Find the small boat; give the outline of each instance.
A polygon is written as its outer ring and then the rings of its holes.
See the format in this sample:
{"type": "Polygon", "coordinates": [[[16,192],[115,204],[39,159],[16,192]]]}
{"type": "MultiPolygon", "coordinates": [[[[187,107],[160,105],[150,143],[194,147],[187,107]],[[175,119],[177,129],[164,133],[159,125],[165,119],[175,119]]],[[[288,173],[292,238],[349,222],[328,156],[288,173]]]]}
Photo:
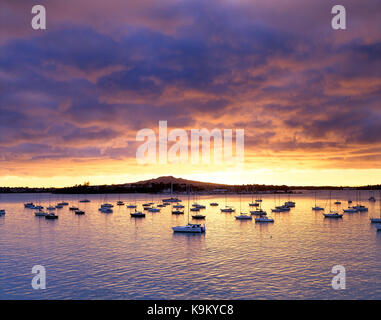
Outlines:
{"type": "Polygon", "coordinates": [[[174,232],[183,233],[205,233],[206,229],[204,225],[198,224],[193,224],[189,223],[185,226],[181,226],[173,227],[172,228],[174,232]]]}
{"type": "Polygon", "coordinates": [[[291,201],[286,201],[288,202],[285,202],[284,206],[289,207],[290,208],[295,207],[295,202],[291,201]]]}
{"type": "Polygon", "coordinates": [[[254,203],[252,202],[248,204],[250,205],[248,206],[255,207],[259,207],[259,203],[255,202],[254,203]]]}
{"type": "Polygon", "coordinates": [[[58,204],[58,205],[62,206],[66,206],[70,204],[67,202],[61,202],[59,203],[58,204]]]}
{"type": "Polygon", "coordinates": [[[197,233],[202,234],[200,233],[205,233],[206,230],[205,225],[197,224],[191,224],[189,221],[190,206],[189,203],[189,186],[188,189],[188,224],[185,226],[180,226],[172,227],[172,229],[174,233],[197,233]]]}
{"type": "Polygon", "coordinates": [[[128,207],[126,208],[133,209],[137,208],[137,206],[132,204],[131,204],[126,206],[128,207]]]}
{"type": "Polygon", "coordinates": [[[315,206],[311,208],[313,209],[311,210],[317,211],[321,211],[325,209],[321,207],[320,208],[317,204],[317,200],[316,202],[317,198],[316,196],[317,194],[316,190],[315,193],[315,206]]]}
{"type": "Polygon", "coordinates": [[[372,196],[367,200],[371,202],[376,202],[376,199],[372,196]]]}
{"type": "Polygon", "coordinates": [[[247,214],[248,213],[242,213],[241,211],[240,215],[235,216],[235,219],[240,220],[252,220],[252,216],[247,214]]]}
{"type": "Polygon", "coordinates": [[[28,202],[30,203],[26,203],[25,202],[24,207],[30,209],[35,209],[35,207],[33,203],[34,202],[28,202]]]}
{"type": "Polygon", "coordinates": [[[152,208],[151,206],[143,206],[143,210],[148,210],[152,208]]]}
{"type": "Polygon", "coordinates": [[[61,205],[56,205],[55,208],[57,209],[61,209],[64,207],[61,205]]]}
{"type": "Polygon", "coordinates": [[[254,201],[258,202],[262,202],[262,199],[257,199],[254,201]]]}
{"type": "Polygon", "coordinates": [[[184,211],[178,210],[172,210],[172,212],[170,213],[177,215],[184,214],[184,211]]]}
{"type": "Polygon", "coordinates": [[[359,212],[354,208],[348,207],[347,209],[343,209],[343,212],[346,213],[354,213],[359,212]]]}
{"type": "Polygon", "coordinates": [[[5,210],[3,209],[1,209],[0,212],[0,216],[2,216],[6,214],[5,210]]]}
{"type": "Polygon", "coordinates": [[[265,216],[261,217],[255,218],[255,222],[258,223],[273,223],[274,221],[274,219],[272,218],[266,217],[268,216],[265,216]]]}
{"type": "Polygon", "coordinates": [[[53,213],[48,213],[45,215],[45,219],[49,219],[53,220],[54,219],[58,219],[58,215],[56,215],[53,213]]]}
{"type": "Polygon", "coordinates": [[[45,207],[39,205],[37,206],[35,206],[34,209],[41,210],[45,207]]]}
{"type": "Polygon", "coordinates": [[[80,210],[76,210],[75,213],[77,215],[83,215],[86,213],[84,211],[80,210]]]}
{"type": "Polygon", "coordinates": [[[211,205],[209,206],[217,206],[220,204],[213,202],[209,204],[211,205]]]}
{"type": "Polygon", "coordinates": [[[242,212],[241,199],[241,193],[240,195],[240,214],[236,216],[235,215],[236,220],[252,220],[252,216],[247,214],[247,213],[242,212]]]}
{"type": "Polygon", "coordinates": [[[262,209],[257,209],[254,211],[250,211],[250,214],[253,215],[261,216],[263,215],[267,215],[267,212],[262,209]]]}
{"type": "Polygon", "coordinates": [[[290,211],[290,207],[283,205],[282,206],[278,206],[275,208],[280,210],[280,212],[285,212],[290,211]]]}
{"type": "Polygon", "coordinates": [[[342,218],[343,216],[343,215],[336,212],[332,212],[328,213],[323,213],[324,217],[327,218],[342,218]]]}
{"type": "Polygon", "coordinates": [[[153,208],[149,208],[148,211],[151,212],[160,212],[160,210],[161,209],[157,208],[151,207],[153,208]]]}
{"type": "Polygon", "coordinates": [[[348,204],[351,204],[353,201],[349,199],[348,202],[348,204]]]}
{"type": "Polygon", "coordinates": [[[106,207],[103,207],[99,208],[99,211],[103,213],[113,213],[113,210],[110,208],[106,207]]]}
{"type": "Polygon", "coordinates": [[[77,207],[69,207],[70,212],[71,211],[75,211],[80,209],[77,207]]]}
{"type": "Polygon", "coordinates": [[[117,204],[119,206],[123,206],[124,204],[124,202],[122,201],[118,201],[117,204]]]}
{"type": "Polygon", "coordinates": [[[198,207],[194,207],[189,209],[191,210],[189,211],[196,212],[200,211],[200,208],[198,207]]]}
{"type": "Polygon", "coordinates": [[[145,217],[145,213],[134,210],[136,211],[131,213],[130,212],[130,216],[136,218],[141,218],[145,217]]]}
{"type": "Polygon", "coordinates": [[[358,206],[354,206],[352,207],[358,211],[356,212],[367,212],[368,210],[368,208],[362,205],[356,205],[358,206]]]}
{"type": "Polygon", "coordinates": [[[278,212],[276,213],[282,212],[282,210],[278,208],[274,208],[276,209],[271,209],[272,212],[278,212]]]}
{"type": "Polygon", "coordinates": [[[88,203],[91,201],[87,199],[83,199],[78,202],[83,203],[88,203]]]}
{"type": "MultiPolygon", "coordinates": [[[[175,204],[177,205],[173,205],[173,208],[177,209],[181,209],[184,208],[184,205],[180,204],[175,204]]],[[[166,205],[168,204],[163,204],[166,205]]]]}
{"type": "Polygon", "coordinates": [[[334,202],[335,205],[340,205],[342,203],[339,201],[334,202]]]}
{"type": "Polygon", "coordinates": [[[173,203],[182,202],[182,200],[176,198],[172,198],[172,197],[168,199],[162,199],[162,202],[166,202],[173,203]]]}
{"type": "Polygon", "coordinates": [[[50,206],[46,208],[46,210],[51,211],[57,210],[56,209],[56,208],[52,206],[50,206]]]}
{"type": "Polygon", "coordinates": [[[221,208],[220,211],[226,213],[230,213],[235,212],[235,209],[231,207],[227,206],[225,208],[221,208]]]}
{"type": "Polygon", "coordinates": [[[40,217],[45,216],[48,214],[46,212],[42,211],[37,211],[33,214],[35,214],[35,216],[40,217]]]}
{"type": "Polygon", "coordinates": [[[381,223],[381,189],[380,192],[380,197],[379,201],[380,209],[380,217],[378,218],[370,218],[370,222],[373,223],[381,223]]]}
{"type": "Polygon", "coordinates": [[[101,205],[101,207],[110,208],[115,207],[113,205],[108,203],[105,203],[101,205]]]}
{"type": "Polygon", "coordinates": [[[149,207],[154,203],[145,203],[141,206],[145,207],[149,207]]]}
{"type": "Polygon", "coordinates": [[[165,205],[163,204],[158,204],[157,207],[160,208],[165,207],[165,205]]]}
{"type": "Polygon", "coordinates": [[[335,219],[342,218],[343,214],[340,214],[336,212],[332,212],[331,209],[331,193],[332,193],[330,190],[329,196],[330,194],[329,199],[329,209],[330,209],[329,213],[323,213],[324,217],[327,218],[331,218],[335,219]]]}
{"type": "Polygon", "coordinates": [[[192,215],[192,218],[196,220],[201,220],[205,219],[206,216],[201,214],[194,214],[196,215],[192,215]]]}

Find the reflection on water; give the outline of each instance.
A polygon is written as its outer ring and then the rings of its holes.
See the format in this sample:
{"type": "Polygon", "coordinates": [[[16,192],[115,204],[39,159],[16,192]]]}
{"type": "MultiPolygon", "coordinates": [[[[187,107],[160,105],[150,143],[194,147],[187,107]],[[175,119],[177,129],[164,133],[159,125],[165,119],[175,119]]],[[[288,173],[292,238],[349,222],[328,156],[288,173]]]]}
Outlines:
{"type": "MultiPolygon", "coordinates": [[[[239,210],[239,196],[228,196],[225,204],[225,196],[199,196],[196,202],[206,205],[207,209],[200,211],[206,214],[206,234],[174,234],[170,227],[186,224],[188,215],[172,215],[170,205],[157,213],[146,212],[146,217],[142,219],[132,219],[126,206],[116,206],[116,201],[121,200],[127,204],[135,202],[134,195],[78,195],[20,194],[2,194],[0,208],[6,210],[6,216],[0,218],[0,299],[11,299],[214,299],[381,299],[381,235],[369,221],[370,216],[379,216],[379,204],[364,201],[370,212],[345,214],[342,220],[324,219],[322,213],[310,210],[315,203],[314,193],[292,196],[297,206],[287,213],[271,213],[271,208],[289,199],[285,196],[280,199],[271,195],[264,195],[262,206],[275,220],[275,224],[257,224],[253,221],[236,221],[233,213],[220,213],[220,208],[228,204],[239,210]],[[64,200],[86,211],[85,216],[77,216],[66,207],[57,211],[60,219],[51,221],[34,216],[34,210],[24,209],[23,203],[30,201],[47,206],[64,200]],[[336,291],[331,288],[331,270],[334,265],[343,265],[347,270],[346,290],[336,291]],[[43,265],[47,271],[47,289],[38,291],[32,289],[31,284],[32,277],[31,270],[34,265],[43,265]],[[102,202],[109,202],[115,205],[113,214],[105,214],[97,211],[102,202]],[[91,203],[78,203],[81,198],[89,198],[91,203]],[[210,207],[209,202],[219,202],[219,207],[210,207]]],[[[355,195],[344,191],[333,194],[333,201],[340,200],[342,204],[338,209],[347,207],[347,198],[357,199],[355,195]]],[[[318,205],[328,207],[328,192],[318,192],[318,205]]],[[[248,212],[251,195],[242,196],[242,210],[248,212]]],[[[140,208],[142,203],[152,201],[152,196],[138,195],[136,201],[140,208]]],[[[155,203],[167,196],[154,196],[155,203]]],[[[368,199],[368,193],[363,192],[363,197],[368,199]]]]}

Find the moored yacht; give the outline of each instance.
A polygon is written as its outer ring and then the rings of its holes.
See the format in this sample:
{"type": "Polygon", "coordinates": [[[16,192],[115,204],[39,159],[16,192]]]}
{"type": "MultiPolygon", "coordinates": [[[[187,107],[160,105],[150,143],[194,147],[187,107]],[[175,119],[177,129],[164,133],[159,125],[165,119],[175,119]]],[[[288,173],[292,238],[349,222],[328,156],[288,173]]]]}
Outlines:
{"type": "Polygon", "coordinates": [[[205,225],[188,223],[186,226],[182,226],[172,227],[172,228],[174,232],[183,233],[205,233],[206,230],[205,225]]]}
{"type": "Polygon", "coordinates": [[[227,206],[224,208],[219,209],[222,211],[220,212],[229,213],[235,212],[235,209],[231,207],[227,206]]]}
{"type": "Polygon", "coordinates": [[[178,210],[172,210],[171,213],[177,215],[185,214],[184,213],[184,211],[178,210]]]}
{"type": "Polygon", "coordinates": [[[379,201],[380,211],[380,217],[378,218],[372,217],[374,218],[370,218],[370,222],[373,223],[381,223],[381,189],[380,192],[380,197],[379,201]]]}
{"type": "Polygon", "coordinates": [[[274,219],[272,218],[270,218],[266,216],[260,216],[262,217],[255,218],[255,222],[258,223],[273,223],[274,221],[274,219]]]}
{"type": "Polygon", "coordinates": [[[160,212],[160,209],[159,208],[151,207],[153,208],[149,208],[148,211],[151,212],[160,212]]]}
{"type": "Polygon", "coordinates": [[[5,210],[4,209],[0,209],[0,216],[2,216],[6,214],[5,210]]]}
{"type": "Polygon", "coordinates": [[[53,213],[48,213],[45,215],[45,219],[49,219],[53,220],[54,219],[58,219],[58,215],[56,215],[53,213]]]}
{"type": "Polygon", "coordinates": [[[37,210],[34,214],[36,215],[34,216],[40,217],[48,215],[47,214],[47,213],[41,210],[38,211],[37,210]]]}
{"type": "Polygon", "coordinates": [[[329,213],[323,213],[324,217],[327,218],[331,218],[335,219],[342,218],[343,214],[340,214],[336,212],[332,212],[331,209],[331,192],[330,190],[329,204],[330,202],[329,206],[330,210],[329,213]]]}
{"type": "Polygon", "coordinates": [[[84,211],[80,210],[76,210],[75,213],[77,215],[83,215],[86,213],[84,211]]]}
{"type": "Polygon", "coordinates": [[[141,218],[145,217],[145,213],[138,211],[135,210],[135,212],[130,213],[130,216],[136,218],[141,218]]]}
{"type": "Polygon", "coordinates": [[[87,199],[83,199],[78,202],[83,203],[88,203],[91,201],[87,199]]]}
{"type": "Polygon", "coordinates": [[[191,224],[189,221],[189,214],[190,210],[189,199],[189,188],[188,191],[188,224],[185,226],[180,226],[172,227],[173,232],[176,233],[205,233],[206,230],[205,225],[197,224],[191,224]]]}
{"type": "Polygon", "coordinates": [[[235,219],[240,220],[252,220],[252,216],[247,214],[248,213],[245,213],[241,212],[240,215],[235,216],[235,219]]]}
{"type": "Polygon", "coordinates": [[[218,203],[214,202],[210,203],[210,206],[218,206],[218,203]]]}
{"type": "Polygon", "coordinates": [[[192,215],[192,218],[196,220],[201,220],[205,219],[206,216],[201,214],[194,214],[196,215],[192,215]]]}
{"type": "Polygon", "coordinates": [[[262,209],[258,209],[258,207],[256,210],[252,211],[250,211],[250,214],[253,215],[262,216],[267,215],[267,212],[262,209]]]}

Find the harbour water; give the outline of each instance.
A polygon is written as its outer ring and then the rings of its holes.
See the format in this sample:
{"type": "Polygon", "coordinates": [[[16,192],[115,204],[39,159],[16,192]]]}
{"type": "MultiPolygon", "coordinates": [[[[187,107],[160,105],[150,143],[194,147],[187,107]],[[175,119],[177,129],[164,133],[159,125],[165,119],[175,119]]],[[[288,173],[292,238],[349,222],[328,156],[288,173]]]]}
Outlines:
{"type": "MultiPolygon", "coordinates": [[[[262,206],[276,221],[272,224],[257,224],[253,221],[236,221],[234,213],[221,213],[220,209],[226,204],[234,206],[239,214],[240,199],[238,195],[208,195],[197,197],[197,202],[207,206],[201,212],[205,214],[206,234],[174,234],[170,227],[187,224],[187,208],[184,215],[172,215],[170,206],[163,208],[157,213],[146,212],[146,217],[141,219],[131,218],[126,204],[136,202],[140,209],[142,203],[152,201],[156,203],[169,195],[124,194],[120,195],[61,195],[39,194],[1,194],[0,209],[6,209],[6,215],[0,218],[0,299],[381,299],[381,233],[368,221],[371,216],[380,216],[379,203],[363,202],[369,208],[369,212],[344,214],[343,219],[325,219],[321,213],[310,210],[315,203],[315,193],[307,192],[290,197],[297,205],[289,212],[271,213],[271,208],[275,207],[274,195],[262,195],[262,206]],[[47,206],[64,200],[86,212],[82,217],[76,215],[66,207],[56,210],[59,220],[49,220],[34,216],[35,210],[25,209],[23,204],[30,201],[47,206]],[[30,284],[34,275],[30,272],[35,264],[46,268],[46,290],[34,290],[30,284]],[[335,265],[343,265],[346,271],[346,290],[334,290],[330,284],[334,275],[330,272],[335,265]],[[114,213],[106,214],[98,211],[100,204],[105,202],[114,204],[114,213]],[[83,198],[91,199],[90,203],[78,203],[83,198]],[[210,207],[210,202],[219,202],[219,207],[210,207]],[[125,206],[115,206],[118,200],[124,201],[125,206]]],[[[346,191],[334,191],[332,201],[341,200],[342,204],[338,209],[346,208],[348,198],[356,199],[355,193],[350,194],[346,191]]],[[[318,204],[328,210],[328,191],[318,191],[318,204]]],[[[243,195],[241,199],[242,211],[248,212],[251,195],[243,195]]],[[[289,199],[284,194],[280,199],[282,203],[289,199]]],[[[363,191],[363,199],[367,199],[370,193],[363,191]]],[[[182,196],[183,204],[187,206],[187,198],[182,196]]]]}

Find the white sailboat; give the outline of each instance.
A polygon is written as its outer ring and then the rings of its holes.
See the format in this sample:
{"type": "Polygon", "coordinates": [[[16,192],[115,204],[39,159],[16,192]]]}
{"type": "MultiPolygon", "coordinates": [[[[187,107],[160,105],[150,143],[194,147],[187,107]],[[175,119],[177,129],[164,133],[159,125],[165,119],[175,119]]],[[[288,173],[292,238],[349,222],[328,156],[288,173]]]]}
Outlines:
{"type": "Polygon", "coordinates": [[[252,216],[247,214],[247,213],[242,212],[241,207],[241,193],[240,196],[240,215],[235,216],[236,220],[252,220],[252,216]]]}
{"type": "Polygon", "coordinates": [[[190,204],[189,201],[189,188],[188,190],[188,224],[185,226],[180,226],[172,227],[172,229],[174,232],[175,233],[197,233],[202,234],[200,233],[205,233],[206,230],[205,225],[197,224],[191,224],[189,221],[190,204]]]}
{"type": "Polygon", "coordinates": [[[380,217],[378,218],[370,218],[370,222],[373,223],[381,223],[381,189],[380,192],[380,196],[379,200],[380,208],[380,217]]]}
{"type": "Polygon", "coordinates": [[[315,205],[313,208],[312,206],[312,210],[316,211],[320,211],[324,210],[324,208],[317,206],[317,200],[316,202],[317,196],[316,197],[317,193],[315,190],[315,205]]]}
{"type": "Polygon", "coordinates": [[[226,213],[230,213],[235,212],[235,209],[233,207],[229,206],[227,206],[227,196],[225,193],[225,208],[221,208],[220,211],[226,213]]]}
{"type": "Polygon", "coordinates": [[[331,190],[330,193],[330,209],[329,213],[323,213],[324,217],[327,218],[334,218],[332,219],[342,218],[343,214],[340,214],[336,212],[332,212],[331,207],[331,190]]]}

